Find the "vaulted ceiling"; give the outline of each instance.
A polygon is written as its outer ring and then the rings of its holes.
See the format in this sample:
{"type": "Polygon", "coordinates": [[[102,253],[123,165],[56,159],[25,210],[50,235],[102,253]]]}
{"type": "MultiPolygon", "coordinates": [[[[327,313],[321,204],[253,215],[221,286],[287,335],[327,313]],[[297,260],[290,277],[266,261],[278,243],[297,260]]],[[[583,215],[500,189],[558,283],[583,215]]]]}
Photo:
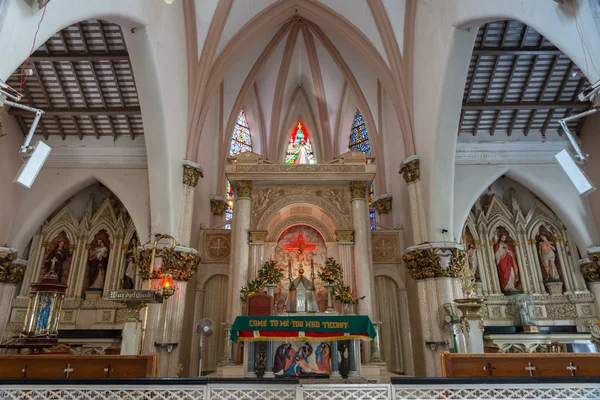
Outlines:
{"type": "MultiPolygon", "coordinates": [[[[549,41],[533,29],[517,21],[510,21],[496,21],[482,25],[479,29],[471,58],[467,80],[465,86],[459,129],[459,138],[472,135],[488,139],[499,133],[507,135],[530,136],[541,138],[551,134],[563,135],[558,123],[560,119],[589,109],[590,104],[578,102],[577,94],[590,84],[575,64],[549,41]]],[[[578,133],[584,119],[568,123],[570,130],[578,133]]]]}
{"type": "MultiPolygon", "coordinates": [[[[143,128],[139,100],[129,57],[121,28],[115,24],[100,20],[88,20],[66,27],[54,35],[32,54],[25,66],[33,75],[24,77],[22,82],[20,68],[12,74],[7,83],[24,94],[21,103],[46,111],[35,131],[47,138],[51,135],[58,135],[64,139],[68,136],[75,136],[81,139],[87,136],[111,136],[116,140],[120,135],[134,139],[136,135],[143,135],[143,128]]],[[[8,112],[15,116],[24,134],[28,132],[33,120],[33,113],[13,108],[8,112]]]]}

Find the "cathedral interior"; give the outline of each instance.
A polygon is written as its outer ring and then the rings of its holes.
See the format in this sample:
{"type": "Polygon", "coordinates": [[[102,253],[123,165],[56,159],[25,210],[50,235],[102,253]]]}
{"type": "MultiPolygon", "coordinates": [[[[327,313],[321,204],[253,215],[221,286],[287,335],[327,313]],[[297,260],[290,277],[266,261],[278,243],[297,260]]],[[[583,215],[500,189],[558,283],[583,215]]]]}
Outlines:
{"type": "MultiPolygon", "coordinates": [[[[197,378],[198,387],[172,389],[174,398],[289,398],[356,398],[463,398],[432,392],[414,394],[410,385],[456,383],[451,379],[519,377],[534,390],[547,390],[526,382],[529,377],[570,377],[565,385],[595,399],[600,395],[597,352],[600,341],[600,193],[600,143],[593,140],[600,127],[600,4],[598,0],[206,0],[140,0],[84,2],[76,0],[0,0],[0,365],[0,398],[25,398],[10,379],[157,378],[147,386],[160,398],[160,378],[197,378]],[[270,379],[280,383],[277,390],[259,385],[270,379]],[[350,382],[365,393],[344,392],[350,382]],[[237,388],[240,378],[252,388],[237,388]]],[[[500,388],[496,398],[521,398],[500,388]]],[[[66,386],[57,398],[73,398],[66,386]]]]}

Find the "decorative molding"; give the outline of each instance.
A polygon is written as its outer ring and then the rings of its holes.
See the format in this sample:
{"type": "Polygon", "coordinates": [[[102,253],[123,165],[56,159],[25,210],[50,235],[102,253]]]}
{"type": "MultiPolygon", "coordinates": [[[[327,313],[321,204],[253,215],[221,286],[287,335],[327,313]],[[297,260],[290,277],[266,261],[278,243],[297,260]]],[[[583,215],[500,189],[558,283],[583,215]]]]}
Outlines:
{"type": "Polygon", "coordinates": [[[210,199],[210,208],[212,215],[217,216],[222,216],[226,210],[228,205],[226,201],[221,197],[214,197],[210,199]]]}
{"type": "Polygon", "coordinates": [[[586,282],[600,282],[600,253],[592,252],[588,248],[588,257],[578,261],[579,266],[582,274],[586,282]]]}
{"type": "MultiPolygon", "coordinates": [[[[171,274],[174,280],[189,281],[194,274],[200,261],[200,257],[198,251],[194,249],[180,246],[176,246],[174,249],[164,248],[161,250],[162,256],[162,264],[159,270],[152,270],[151,279],[159,279],[166,273],[171,274]]],[[[139,254],[138,271],[142,279],[146,280],[151,276],[148,272],[150,268],[151,257],[152,249],[148,247],[139,248],[139,254]]]]}
{"type": "Polygon", "coordinates": [[[460,272],[465,265],[466,261],[466,253],[463,245],[459,244],[435,243],[428,243],[407,248],[403,255],[403,259],[411,276],[417,280],[436,277],[449,277],[458,278],[460,272]]]}
{"type": "Polygon", "coordinates": [[[190,187],[194,188],[198,185],[199,178],[204,177],[203,171],[201,167],[197,164],[187,160],[184,160],[183,169],[183,184],[190,187]]]}
{"type": "Polygon", "coordinates": [[[384,214],[388,214],[392,211],[393,199],[392,194],[386,194],[375,197],[373,200],[373,206],[376,212],[381,215],[384,214]]]}
{"type": "Polygon", "coordinates": [[[17,260],[17,250],[13,248],[0,247],[0,282],[13,284],[17,283],[23,279],[27,265],[27,262],[23,260],[17,260]]]}
{"type": "Polygon", "coordinates": [[[336,242],[342,242],[353,243],[354,239],[353,235],[354,231],[352,230],[336,230],[335,233],[336,236],[335,239],[336,242]]]}
{"type": "Polygon", "coordinates": [[[403,161],[400,167],[399,171],[403,176],[406,183],[409,184],[418,180],[420,180],[420,171],[419,156],[415,155],[410,157],[403,161]]]}
{"type": "Polygon", "coordinates": [[[237,181],[234,186],[235,194],[238,198],[251,198],[252,188],[252,181],[247,181],[241,180],[243,181],[237,181]]]}
{"type": "Polygon", "coordinates": [[[205,264],[213,262],[220,263],[228,262],[231,254],[231,234],[230,230],[215,230],[213,231],[207,231],[203,232],[204,237],[203,238],[202,262],[205,264]]]}
{"type": "Polygon", "coordinates": [[[555,155],[562,150],[570,146],[568,141],[553,140],[542,143],[538,141],[496,142],[480,142],[476,143],[468,142],[457,142],[455,162],[457,164],[556,164],[555,155]]]}
{"type": "Polygon", "coordinates": [[[268,231],[262,230],[258,230],[254,231],[250,231],[250,243],[266,243],[268,231]]]}
{"type": "Polygon", "coordinates": [[[382,263],[385,262],[398,262],[400,252],[398,246],[398,240],[397,233],[387,234],[380,234],[375,230],[371,235],[373,254],[373,261],[382,263]]]}
{"type": "Polygon", "coordinates": [[[366,190],[366,183],[363,181],[353,181],[351,182],[350,183],[350,187],[351,199],[363,199],[365,198],[366,190]]]}
{"type": "Polygon", "coordinates": [[[147,161],[146,148],[137,146],[125,147],[53,147],[48,159],[47,166],[72,165],[93,165],[98,168],[114,168],[115,165],[126,166],[131,166],[136,168],[147,167],[147,161]]]}

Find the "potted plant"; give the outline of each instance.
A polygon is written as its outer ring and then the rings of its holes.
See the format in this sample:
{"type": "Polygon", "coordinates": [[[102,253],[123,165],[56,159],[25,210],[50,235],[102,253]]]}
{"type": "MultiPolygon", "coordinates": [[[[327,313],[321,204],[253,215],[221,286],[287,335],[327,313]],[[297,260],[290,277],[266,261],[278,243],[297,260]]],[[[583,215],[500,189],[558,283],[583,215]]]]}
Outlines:
{"type": "Polygon", "coordinates": [[[352,305],[358,304],[358,301],[365,298],[365,296],[360,297],[355,293],[353,292],[351,287],[346,285],[341,284],[335,287],[334,294],[334,298],[338,301],[343,304],[343,310],[345,315],[349,315],[352,305]]]}
{"type": "Polygon", "coordinates": [[[324,284],[328,291],[328,304],[327,308],[326,313],[331,313],[335,312],[333,305],[333,291],[336,285],[341,285],[343,281],[343,271],[342,266],[332,257],[326,258],[325,266],[318,271],[317,276],[324,284]]]}
{"type": "Polygon", "coordinates": [[[240,299],[242,302],[242,304],[246,304],[247,298],[251,295],[258,293],[264,293],[265,291],[264,286],[264,282],[259,278],[248,282],[247,286],[243,286],[240,291],[240,299]]]}
{"type": "Polygon", "coordinates": [[[262,281],[266,287],[268,295],[274,297],[274,291],[277,286],[284,276],[282,269],[278,266],[278,262],[274,260],[270,259],[266,261],[258,272],[258,279],[262,281]]]}

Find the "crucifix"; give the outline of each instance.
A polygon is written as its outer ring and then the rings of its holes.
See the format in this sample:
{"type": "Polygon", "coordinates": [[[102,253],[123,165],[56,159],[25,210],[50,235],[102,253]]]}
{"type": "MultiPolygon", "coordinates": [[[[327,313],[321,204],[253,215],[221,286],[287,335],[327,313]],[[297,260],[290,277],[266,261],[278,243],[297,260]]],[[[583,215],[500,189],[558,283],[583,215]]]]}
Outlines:
{"type": "MultiPolygon", "coordinates": [[[[304,272],[303,265],[302,261],[304,261],[306,251],[314,251],[317,247],[317,243],[306,243],[303,232],[297,235],[296,241],[292,243],[288,243],[284,244],[284,249],[288,251],[292,251],[296,253],[299,261],[300,266],[299,273],[302,275],[304,272]]],[[[289,274],[291,278],[291,263],[289,269],[289,274]]],[[[312,266],[312,260],[311,263],[312,266]]]]}
{"type": "Polygon", "coordinates": [[[488,362],[483,368],[483,370],[488,372],[488,376],[491,377],[492,377],[493,372],[496,368],[492,366],[490,362],[488,362]]]}
{"type": "Polygon", "coordinates": [[[74,371],[74,369],[70,367],[70,364],[67,364],[67,367],[62,371],[65,372],[65,378],[68,378],[70,373],[74,371]]]}
{"type": "Polygon", "coordinates": [[[110,377],[110,373],[113,372],[114,372],[114,368],[111,368],[111,364],[107,364],[103,370],[105,373],[105,377],[110,377]]]}
{"type": "Polygon", "coordinates": [[[572,363],[574,362],[570,362],[570,363],[566,368],[571,374],[571,376],[575,376],[575,371],[579,368],[572,363]]]}
{"type": "Polygon", "coordinates": [[[23,374],[22,378],[26,378],[27,372],[29,372],[27,368],[27,364],[25,364],[23,368],[22,367],[21,371],[23,374]]]}
{"type": "Polygon", "coordinates": [[[524,369],[529,372],[530,376],[534,376],[533,372],[537,369],[535,366],[533,366],[532,362],[529,362],[527,366],[524,369]]]}
{"type": "Polygon", "coordinates": [[[50,260],[51,262],[51,267],[49,273],[52,275],[56,275],[55,269],[55,265],[58,260],[56,257],[54,257],[50,260]]]}

